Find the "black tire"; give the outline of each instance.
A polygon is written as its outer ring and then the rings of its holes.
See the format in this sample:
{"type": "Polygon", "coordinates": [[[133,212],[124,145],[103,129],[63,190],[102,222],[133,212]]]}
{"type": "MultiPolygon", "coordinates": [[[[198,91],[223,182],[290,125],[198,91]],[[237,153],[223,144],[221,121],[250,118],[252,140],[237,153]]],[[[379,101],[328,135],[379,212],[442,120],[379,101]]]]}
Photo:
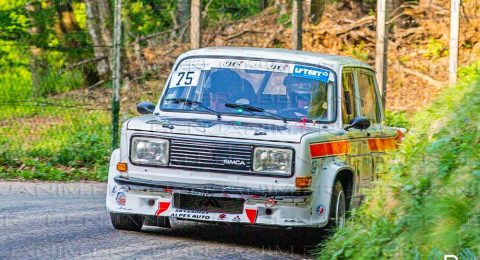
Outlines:
{"type": "Polygon", "coordinates": [[[347,209],[345,192],[341,181],[337,179],[334,184],[332,188],[332,194],[331,198],[330,211],[328,227],[331,228],[343,228],[345,224],[346,214],[347,209]]]}
{"type": "Polygon", "coordinates": [[[114,228],[122,230],[139,231],[142,229],[143,223],[144,218],[143,215],[128,214],[114,213],[110,213],[111,222],[114,228]]]}

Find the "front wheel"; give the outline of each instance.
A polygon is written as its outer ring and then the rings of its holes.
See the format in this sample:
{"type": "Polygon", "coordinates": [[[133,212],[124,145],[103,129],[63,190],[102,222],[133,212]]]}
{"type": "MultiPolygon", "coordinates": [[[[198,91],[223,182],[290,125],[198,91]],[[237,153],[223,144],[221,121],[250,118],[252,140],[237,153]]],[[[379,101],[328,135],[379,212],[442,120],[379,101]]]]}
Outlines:
{"type": "Polygon", "coordinates": [[[345,226],[346,212],[346,199],[344,190],[342,184],[340,180],[336,180],[332,190],[331,204],[330,206],[329,227],[342,228],[345,226]]]}
{"type": "Polygon", "coordinates": [[[128,214],[114,213],[110,213],[111,222],[114,228],[116,229],[125,230],[136,231],[140,231],[142,228],[144,218],[143,215],[128,214]]]}

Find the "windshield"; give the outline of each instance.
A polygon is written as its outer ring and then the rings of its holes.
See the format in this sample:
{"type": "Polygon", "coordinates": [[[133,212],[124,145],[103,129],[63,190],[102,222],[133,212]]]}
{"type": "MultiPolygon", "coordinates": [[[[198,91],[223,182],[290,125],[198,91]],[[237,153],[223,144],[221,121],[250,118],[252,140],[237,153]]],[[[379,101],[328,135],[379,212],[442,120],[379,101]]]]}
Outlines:
{"type": "Polygon", "coordinates": [[[334,94],[335,78],[332,71],[322,68],[285,63],[246,60],[212,59],[188,59],[183,61],[171,75],[161,106],[162,110],[174,110],[202,112],[210,113],[214,111],[223,114],[246,116],[275,117],[296,121],[307,119],[319,121],[334,121],[334,94]],[[180,98],[184,102],[178,102],[180,98]]]}

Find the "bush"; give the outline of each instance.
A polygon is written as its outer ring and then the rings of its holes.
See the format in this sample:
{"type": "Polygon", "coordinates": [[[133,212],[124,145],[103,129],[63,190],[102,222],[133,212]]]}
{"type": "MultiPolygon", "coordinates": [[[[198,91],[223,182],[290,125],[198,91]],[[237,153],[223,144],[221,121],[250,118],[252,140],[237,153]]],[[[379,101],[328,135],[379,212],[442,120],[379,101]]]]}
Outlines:
{"type": "Polygon", "coordinates": [[[406,112],[398,112],[386,111],[385,120],[385,125],[390,126],[403,128],[408,129],[410,124],[405,113],[406,112]]]}
{"type": "Polygon", "coordinates": [[[478,256],[480,252],[480,192],[478,188],[480,184],[480,138],[478,126],[480,119],[480,72],[477,67],[473,66],[462,71],[462,84],[448,88],[432,106],[416,116],[412,129],[396,156],[395,164],[390,166],[390,172],[381,178],[375,187],[368,192],[365,204],[353,213],[353,218],[347,223],[347,227],[339,231],[317,249],[318,257],[322,259],[341,259],[345,258],[362,259],[382,258],[387,259],[424,259],[433,254],[458,254],[470,249],[478,256]]]}

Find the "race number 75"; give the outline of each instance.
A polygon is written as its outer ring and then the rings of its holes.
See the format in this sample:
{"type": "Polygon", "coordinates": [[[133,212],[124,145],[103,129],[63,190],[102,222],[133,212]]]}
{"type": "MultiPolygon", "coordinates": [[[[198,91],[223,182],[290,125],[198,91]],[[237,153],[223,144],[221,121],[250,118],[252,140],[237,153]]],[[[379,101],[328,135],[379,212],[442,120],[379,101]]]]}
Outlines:
{"type": "Polygon", "coordinates": [[[174,72],[170,85],[172,86],[170,87],[192,86],[197,86],[199,78],[200,78],[200,71],[190,71],[186,72],[183,71],[179,72],[174,72]]]}

